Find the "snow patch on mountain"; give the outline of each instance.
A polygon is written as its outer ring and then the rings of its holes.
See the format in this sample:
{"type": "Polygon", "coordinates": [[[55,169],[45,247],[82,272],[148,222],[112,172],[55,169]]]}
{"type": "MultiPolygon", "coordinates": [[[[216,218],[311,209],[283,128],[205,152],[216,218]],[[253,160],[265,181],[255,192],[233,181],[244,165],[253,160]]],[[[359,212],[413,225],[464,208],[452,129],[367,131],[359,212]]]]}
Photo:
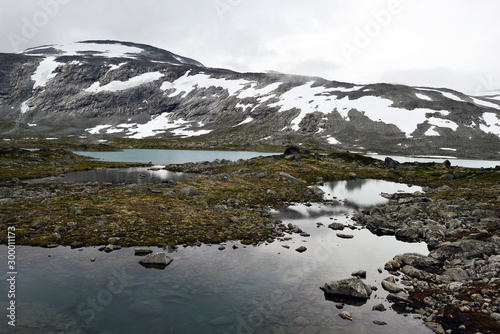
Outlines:
{"type": "Polygon", "coordinates": [[[281,112],[296,109],[300,110],[299,115],[291,121],[291,128],[296,131],[298,131],[300,122],[309,114],[315,112],[320,112],[324,114],[331,113],[335,107],[335,95],[325,95],[331,92],[331,91],[322,86],[312,87],[315,81],[311,81],[299,86],[295,87],[286,92],[279,97],[279,101],[268,105],[271,107],[280,107],[279,111],[281,112]]]}
{"type": "Polygon", "coordinates": [[[341,143],[335,138],[331,136],[329,136],[325,137],[325,138],[329,144],[333,145],[337,145],[341,143]]]}
{"type": "Polygon", "coordinates": [[[101,87],[99,82],[96,82],[86,89],[85,88],[85,92],[93,93],[97,93],[105,91],[115,92],[137,87],[143,84],[152,82],[157,80],[165,76],[159,72],[149,72],[131,78],[126,81],[113,81],[101,87]]]}
{"type": "MultiPolygon", "coordinates": [[[[282,83],[281,82],[277,82],[256,90],[255,85],[256,87],[257,83],[251,83],[249,87],[239,92],[237,96],[237,98],[241,99],[249,97],[262,97],[267,95],[277,89],[282,83]]],[[[261,100],[260,102],[265,102],[261,100]]],[[[273,97],[272,95],[271,98],[273,97]]]]}
{"type": "Polygon", "coordinates": [[[21,105],[21,113],[24,114],[29,111],[28,102],[29,101],[24,101],[21,105]]]}
{"type": "Polygon", "coordinates": [[[32,80],[35,81],[33,88],[41,87],[45,87],[47,83],[58,74],[54,72],[61,63],[55,61],[55,57],[47,57],[43,60],[42,60],[34,73],[31,77],[32,80]]]}
{"type": "Polygon", "coordinates": [[[435,126],[431,126],[424,134],[426,136],[440,136],[440,134],[436,131],[436,127],[435,126]]]}
{"type": "Polygon", "coordinates": [[[253,121],[253,118],[251,117],[247,117],[247,118],[238,124],[232,127],[237,127],[241,125],[249,123],[253,121]]]}
{"type": "MultiPolygon", "coordinates": [[[[160,133],[164,133],[169,131],[176,136],[187,137],[198,136],[210,133],[212,130],[193,130],[188,128],[193,127],[193,123],[180,119],[174,120],[172,121],[168,119],[169,115],[165,113],[154,117],[148,122],[144,124],[130,123],[125,123],[114,126],[112,125],[98,125],[92,128],[85,129],[89,134],[102,134],[104,129],[106,134],[127,132],[123,135],[128,138],[141,139],[154,136],[160,133]]],[[[202,127],[204,123],[197,122],[197,127],[202,127]]]]}
{"type": "Polygon", "coordinates": [[[444,116],[448,115],[449,112],[444,110],[439,111],[423,108],[418,108],[410,110],[392,107],[393,101],[388,99],[382,98],[375,96],[364,96],[355,100],[351,100],[347,97],[337,100],[338,104],[338,111],[345,117],[347,117],[347,113],[353,109],[358,110],[373,121],[396,125],[402,132],[404,132],[407,138],[411,138],[411,134],[417,129],[417,126],[427,120],[426,113],[440,113],[444,116]]]}
{"type": "Polygon", "coordinates": [[[440,127],[452,129],[454,131],[456,131],[459,125],[454,122],[446,119],[444,119],[433,117],[432,117],[428,119],[428,122],[432,125],[437,126],[435,127],[440,127]]]}
{"type": "Polygon", "coordinates": [[[483,113],[483,117],[482,117],[485,123],[486,124],[480,124],[480,129],[485,132],[494,134],[500,137],[500,119],[497,114],[489,112],[485,112],[487,113],[483,113]]]}
{"type": "Polygon", "coordinates": [[[482,100],[476,99],[478,98],[471,97],[471,98],[476,105],[477,105],[494,108],[500,110],[500,106],[497,104],[490,102],[482,100]]]}
{"type": "Polygon", "coordinates": [[[414,94],[420,99],[428,101],[432,101],[432,99],[428,96],[424,94],[416,93],[414,94]]]}
{"type": "Polygon", "coordinates": [[[243,79],[236,80],[215,78],[203,73],[199,73],[194,75],[189,75],[190,71],[187,71],[184,75],[173,82],[165,82],[161,85],[160,89],[164,91],[174,89],[175,91],[167,96],[172,97],[178,96],[183,97],[196,89],[202,88],[219,87],[225,89],[229,92],[229,95],[233,95],[242,88],[251,83],[250,81],[243,79]]]}
{"type": "MultiPolygon", "coordinates": [[[[128,46],[117,43],[112,43],[108,44],[104,43],[80,42],[62,45],[51,45],[51,47],[57,50],[66,56],[75,56],[92,54],[93,56],[97,56],[115,58],[135,58],[134,55],[143,52],[143,49],[136,47],[128,46]]],[[[44,54],[47,49],[47,46],[27,50],[31,55],[44,54]]]]}

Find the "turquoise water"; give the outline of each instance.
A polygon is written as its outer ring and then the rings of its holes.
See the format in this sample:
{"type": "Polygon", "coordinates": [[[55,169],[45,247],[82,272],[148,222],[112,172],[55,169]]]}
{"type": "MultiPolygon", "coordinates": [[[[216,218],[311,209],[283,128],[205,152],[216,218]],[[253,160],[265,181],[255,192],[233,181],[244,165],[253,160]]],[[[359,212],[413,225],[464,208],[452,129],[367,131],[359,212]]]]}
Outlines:
{"type": "Polygon", "coordinates": [[[157,168],[135,167],[133,168],[115,168],[81,171],[68,172],[61,176],[57,176],[42,178],[28,180],[23,182],[35,183],[54,182],[89,183],[97,182],[102,183],[123,184],[147,184],[157,182],[162,182],[168,180],[182,180],[194,177],[197,174],[191,173],[179,173],[157,168]]]}
{"type": "Polygon", "coordinates": [[[87,152],[79,151],[73,152],[77,154],[97,158],[103,160],[117,162],[128,162],[151,163],[156,165],[165,164],[177,164],[191,162],[195,162],[212,161],[217,159],[221,160],[224,159],[234,161],[241,159],[248,159],[259,156],[275,155],[276,153],[246,152],[238,151],[212,151],[190,150],[169,150],[147,149],[127,149],[117,152],[87,152]]]}
{"type": "Polygon", "coordinates": [[[373,154],[367,154],[365,155],[376,159],[383,160],[387,157],[389,157],[401,163],[408,162],[418,162],[425,163],[434,162],[441,163],[445,161],[445,160],[449,160],[452,166],[458,166],[472,168],[495,168],[496,166],[500,166],[500,161],[488,160],[475,160],[461,159],[457,159],[453,157],[445,157],[447,156],[439,157],[418,157],[396,156],[392,156],[373,154]]]}
{"type": "MultiPolygon", "coordinates": [[[[219,245],[179,248],[176,252],[167,254],[175,260],[163,270],[145,268],[138,264],[139,259],[130,247],[109,253],[99,252],[97,248],[71,249],[64,247],[50,249],[17,246],[17,333],[277,333],[402,333],[431,333],[420,321],[394,312],[385,300],[386,293],[380,286],[381,280],[390,275],[386,272],[380,273],[376,270],[397,254],[408,252],[429,253],[424,243],[403,243],[390,236],[377,237],[365,229],[347,229],[342,232],[354,235],[352,239],[337,238],[336,232],[326,227],[332,221],[353,224],[350,218],[357,209],[385,201],[368,181],[362,184],[338,183],[324,185],[341,201],[354,190],[363,192],[364,198],[358,203],[355,198],[332,205],[294,205],[272,213],[284,222],[295,224],[310,234],[310,238],[292,235],[290,240],[280,240],[255,246],[243,246],[239,242],[225,243],[225,250],[218,250],[219,245]],[[349,278],[351,273],[360,269],[367,270],[366,282],[380,287],[365,305],[359,307],[347,305],[340,311],[333,302],[327,301],[319,287],[332,280],[349,278]],[[343,320],[337,315],[345,309],[353,315],[354,321],[343,320]],[[389,309],[384,312],[371,311],[372,305],[382,303],[389,309]],[[301,245],[308,247],[303,254],[294,250],[301,245]],[[386,321],[386,326],[373,325],[374,320],[386,321]]],[[[0,291],[7,292],[6,275],[0,279],[0,291]]],[[[0,333],[11,333],[5,320],[0,327],[0,333]]],[[[394,189],[406,189],[404,185],[387,183],[394,189]]],[[[1,254],[7,254],[7,246],[0,246],[1,254]]],[[[7,307],[6,300],[2,297],[0,307],[7,307]]],[[[155,252],[163,250],[153,246],[155,252]]]]}

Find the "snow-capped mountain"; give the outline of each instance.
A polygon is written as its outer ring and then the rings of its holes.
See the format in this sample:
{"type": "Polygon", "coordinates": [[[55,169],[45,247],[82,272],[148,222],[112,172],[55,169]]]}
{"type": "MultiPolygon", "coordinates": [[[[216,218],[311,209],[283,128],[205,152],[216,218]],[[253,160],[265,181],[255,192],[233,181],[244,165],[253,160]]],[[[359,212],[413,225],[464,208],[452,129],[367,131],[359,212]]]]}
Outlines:
{"type": "Polygon", "coordinates": [[[262,142],[285,145],[302,143],[306,145],[342,148],[347,150],[399,154],[446,155],[500,159],[500,97],[495,95],[472,97],[453,90],[385,84],[358,85],[325,80],[321,78],[271,73],[238,73],[233,71],[206,67],[195,60],[147,45],[113,41],[86,41],[67,45],[55,45],[38,47],[19,54],[0,54],[0,133],[3,138],[43,136],[52,137],[75,136],[92,139],[109,137],[146,138],[198,137],[209,145],[262,142]]]}

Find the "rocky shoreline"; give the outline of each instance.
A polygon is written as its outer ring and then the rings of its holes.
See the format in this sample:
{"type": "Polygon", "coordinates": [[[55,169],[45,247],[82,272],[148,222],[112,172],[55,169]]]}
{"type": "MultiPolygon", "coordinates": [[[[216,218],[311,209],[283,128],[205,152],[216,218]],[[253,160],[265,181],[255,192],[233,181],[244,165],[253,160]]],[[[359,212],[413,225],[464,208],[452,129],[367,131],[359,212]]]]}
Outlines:
{"type": "Polygon", "coordinates": [[[388,300],[394,303],[393,308],[403,313],[411,313],[424,320],[427,326],[437,333],[498,333],[500,329],[500,240],[498,234],[500,223],[500,214],[488,208],[496,205],[498,209],[500,185],[494,185],[490,190],[493,196],[489,201],[460,197],[452,199],[433,199],[432,196],[447,197],[455,191],[446,186],[432,190],[428,188],[426,194],[393,194],[388,204],[374,207],[369,211],[361,212],[353,217],[356,222],[378,235],[393,235],[400,240],[409,242],[426,241],[430,253],[426,256],[419,254],[401,254],[386,263],[385,268],[404,289],[398,292],[389,290],[388,300]]]}

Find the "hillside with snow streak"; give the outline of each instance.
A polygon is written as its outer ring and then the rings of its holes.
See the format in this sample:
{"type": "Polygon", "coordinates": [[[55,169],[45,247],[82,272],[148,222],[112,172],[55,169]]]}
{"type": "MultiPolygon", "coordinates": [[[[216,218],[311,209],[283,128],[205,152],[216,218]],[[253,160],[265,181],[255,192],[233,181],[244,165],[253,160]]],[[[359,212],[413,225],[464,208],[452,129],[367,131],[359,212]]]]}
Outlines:
{"type": "Polygon", "coordinates": [[[197,138],[209,147],[222,143],[267,143],[273,145],[299,145],[391,154],[443,155],[452,152],[454,156],[500,159],[500,100],[494,96],[469,96],[449,89],[380,84],[359,85],[325,80],[321,78],[271,73],[239,73],[223,69],[209,68],[194,60],[146,45],[112,41],[86,41],[80,43],[39,47],[20,54],[1,54],[0,105],[1,133],[4,138],[75,136],[83,141],[119,137],[135,139],[154,138],[197,138]]]}

